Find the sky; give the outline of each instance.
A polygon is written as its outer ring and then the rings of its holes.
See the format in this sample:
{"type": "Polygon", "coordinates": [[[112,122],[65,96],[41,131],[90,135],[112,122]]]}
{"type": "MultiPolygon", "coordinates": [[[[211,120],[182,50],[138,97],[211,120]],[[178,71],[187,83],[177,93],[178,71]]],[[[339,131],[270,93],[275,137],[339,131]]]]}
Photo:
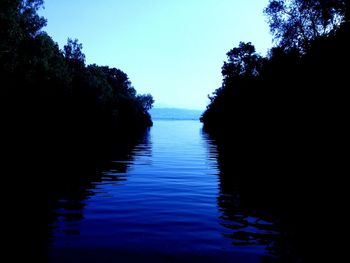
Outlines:
{"type": "Polygon", "coordinates": [[[267,51],[272,45],[272,39],[263,9],[268,5],[268,0],[98,0],[45,0],[45,8],[39,12],[49,21],[44,29],[62,49],[68,38],[77,39],[83,44],[83,51],[86,56],[86,63],[118,68],[126,73],[139,94],[151,93],[154,98],[156,107],[172,107],[203,110],[209,104],[208,95],[221,86],[222,81],[221,68],[226,58],[226,53],[231,49],[238,46],[240,41],[252,42],[261,55],[266,55],[267,51]]]}

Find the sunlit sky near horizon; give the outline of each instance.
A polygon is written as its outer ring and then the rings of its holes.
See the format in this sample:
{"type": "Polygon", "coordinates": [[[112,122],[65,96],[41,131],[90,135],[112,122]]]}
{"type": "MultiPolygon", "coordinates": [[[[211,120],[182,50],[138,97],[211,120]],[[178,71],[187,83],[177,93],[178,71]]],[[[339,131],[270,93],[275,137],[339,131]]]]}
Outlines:
{"type": "Polygon", "coordinates": [[[263,10],[268,5],[268,0],[101,0],[97,1],[89,0],[45,0],[45,9],[39,12],[48,20],[48,25],[44,30],[59,44],[60,48],[67,42],[67,38],[78,39],[83,46],[87,64],[105,65],[118,68],[127,73],[133,85],[138,93],[151,93],[156,101],[155,106],[162,107],[172,107],[194,109],[204,109],[209,102],[207,96],[220,86],[222,81],[221,68],[226,58],[226,53],[241,41],[252,42],[260,54],[265,55],[267,51],[272,45],[272,40],[263,10]]]}

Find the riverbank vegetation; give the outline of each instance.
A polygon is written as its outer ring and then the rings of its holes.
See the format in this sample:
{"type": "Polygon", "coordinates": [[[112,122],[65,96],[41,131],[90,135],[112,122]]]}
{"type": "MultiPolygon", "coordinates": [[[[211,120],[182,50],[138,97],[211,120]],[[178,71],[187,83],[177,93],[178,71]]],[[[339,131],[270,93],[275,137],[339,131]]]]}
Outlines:
{"type": "Polygon", "coordinates": [[[68,148],[76,144],[92,144],[96,142],[101,143],[109,138],[118,136],[122,133],[132,134],[151,126],[152,122],[148,110],[152,107],[153,99],[151,95],[138,95],[126,73],[118,69],[94,64],[86,65],[82,47],[78,40],[68,39],[67,43],[61,50],[58,45],[43,29],[47,21],[36,12],[43,6],[43,0],[17,0],[13,1],[1,0],[0,5],[0,60],[1,100],[2,112],[4,116],[2,120],[5,128],[11,138],[17,133],[16,141],[23,138],[31,141],[35,140],[37,145],[41,143],[45,145],[58,143],[58,145],[66,144],[68,148]]]}
{"type": "Polygon", "coordinates": [[[271,1],[265,12],[269,20],[270,27],[277,45],[271,49],[266,58],[257,54],[252,43],[242,43],[227,53],[228,61],[223,64],[222,71],[223,79],[222,86],[215,91],[210,97],[211,102],[202,116],[202,120],[206,129],[211,130],[223,130],[232,129],[236,133],[256,135],[263,133],[278,133],[275,128],[282,132],[291,132],[299,127],[292,127],[296,124],[304,125],[311,128],[312,122],[330,120],[330,114],[337,110],[341,114],[340,107],[344,106],[340,101],[345,93],[344,83],[348,82],[349,44],[349,10],[348,1],[317,1],[296,0],[292,1],[271,1]],[[259,129],[259,127],[271,127],[269,131],[259,129]]]}
{"type": "MultiPolygon", "coordinates": [[[[276,179],[281,179],[278,171],[287,167],[289,172],[305,179],[313,175],[304,176],[299,172],[302,166],[304,172],[313,168],[332,169],[330,164],[336,157],[335,145],[340,144],[345,133],[348,91],[345,84],[349,82],[350,41],[349,2],[339,0],[315,1],[299,0],[287,1],[271,0],[265,10],[276,44],[265,58],[256,52],[253,44],[242,42],[227,53],[228,59],[222,67],[223,83],[210,97],[211,101],[201,118],[205,129],[218,140],[232,143],[234,147],[227,147],[238,161],[254,163],[269,170],[266,177],[276,175],[276,179]]],[[[245,171],[254,165],[248,165],[245,171]]]]}
{"type": "Polygon", "coordinates": [[[219,161],[222,180],[233,188],[225,191],[239,191],[243,200],[257,211],[280,214],[285,228],[288,255],[284,262],[313,262],[321,247],[330,251],[332,245],[330,239],[321,238],[325,241],[320,245],[320,228],[325,237],[339,231],[328,227],[333,222],[332,215],[342,211],[342,185],[340,176],[344,158],[341,152],[345,141],[348,100],[347,84],[349,80],[350,42],[350,8],[349,1],[337,0],[312,1],[304,0],[271,0],[264,11],[267,17],[275,43],[265,58],[257,53],[253,44],[242,42],[226,54],[228,58],[222,67],[223,83],[210,97],[210,103],[201,118],[205,129],[217,142],[219,150],[219,161]],[[312,257],[306,259],[305,253],[312,257]]]}
{"type": "Polygon", "coordinates": [[[47,21],[37,13],[43,5],[43,0],[0,0],[0,81],[1,129],[2,171],[2,183],[7,187],[4,209],[6,246],[4,250],[12,260],[25,256],[27,261],[46,262],[45,256],[49,237],[51,232],[49,224],[55,216],[52,211],[62,197],[68,193],[78,195],[85,191],[84,185],[89,184],[92,178],[99,180],[100,174],[95,171],[100,165],[119,153],[132,159],[132,148],[138,140],[144,138],[144,133],[153,124],[148,111],[152,107],[153,99],[150,94],[138,95],[126,73],[119,69],[107,66],[87,65],[81,44],[78,40],[68,39],[67,43],[62,49],[43,29],[47,21]]]}

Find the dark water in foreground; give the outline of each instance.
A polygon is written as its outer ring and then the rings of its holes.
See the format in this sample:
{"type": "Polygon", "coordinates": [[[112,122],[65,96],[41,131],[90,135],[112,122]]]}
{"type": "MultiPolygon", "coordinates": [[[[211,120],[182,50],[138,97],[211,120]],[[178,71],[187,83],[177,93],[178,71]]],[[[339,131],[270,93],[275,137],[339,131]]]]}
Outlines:
{"type": "Polygon", "coordinates": [[[201,129],[201,124],[197,121],[162,121],[154,121],[154,126],[140,143],[134,147],[130,154],[113,160],[113,165],[100,169],[101,176],[86,186],[79,194],[73,193],[67,194],[59,200],[54,211],[55,218],[51,224],[52,230],[49,248],[49,262],[269,262],[274,260],[274,249],[278,232],[271,221],[247,214],[247,210],[241,207],[239,194],[225,191],[218,164],[218,154],[216,146],[201,129]]]}

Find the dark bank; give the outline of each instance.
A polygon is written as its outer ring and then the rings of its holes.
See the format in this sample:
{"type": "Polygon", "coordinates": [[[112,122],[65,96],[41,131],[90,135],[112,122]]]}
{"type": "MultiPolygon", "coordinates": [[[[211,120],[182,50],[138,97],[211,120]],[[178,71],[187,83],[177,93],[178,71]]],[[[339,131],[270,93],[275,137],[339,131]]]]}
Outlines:
{"type": "Polygon", "coordinates": [[[227,184],[233,187],[239,186],[242,199],[248,206],[261,211],[279,215],[285,245],[282,262],[315,262],[327,255],[331,261],[338,257],[337,246],[333,241],[342,230],[333,214],[342,213],[344,206],[341,173],[345,163],[340,150],[344,142],[346,131],[344,119],[346,119],[348,90],[344,88],[344,83],[348,83],[349,41],[349,1],[270,1],[265,11],[269,24],[277,45],[271,49],[267,57],[263,57],[256,53],[253,43],[241,43],[227,53],[228,60],[222,67],[223,83],[210,97],[211,102],[201,118],[205,128],[218,143],[221,170],[226,174],[225,180],[235,182],[227,184]]]}

